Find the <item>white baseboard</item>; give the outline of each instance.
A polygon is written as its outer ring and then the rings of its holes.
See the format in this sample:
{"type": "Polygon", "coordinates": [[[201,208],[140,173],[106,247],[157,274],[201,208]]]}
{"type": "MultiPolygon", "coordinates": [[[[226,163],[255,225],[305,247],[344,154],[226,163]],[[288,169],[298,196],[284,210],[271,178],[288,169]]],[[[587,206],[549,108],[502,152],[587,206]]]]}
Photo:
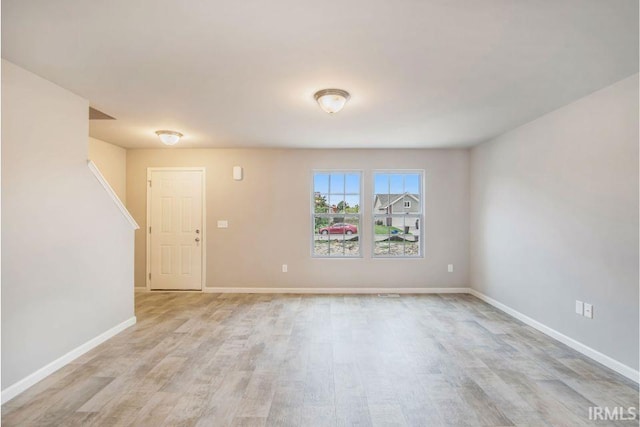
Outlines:
{"type": "Polygon", "coordinates": [[[592,359],[628,378],[637,383],[639,382],[640,372],[600,352],[555,330],[481,293],[474,289],[470,289],[470,293],[485,302],[493,306],[528,325],[566,345],[592,359]]]}
{"type": "Polygon", "coordinates": [[[206,287],[202,292],[209,293],[253,293],[288,294],[390,294],[424,294],[447,293],[469,293],[470,289],[465,287],[451,288],[350,288],[263,288],[241,287],[206,287]]]}
{"type": "Polygon", "coordinates": [[[83,344],[43,367],[19,381],[1,391],[1,403],[4,404],[43,379],[99,345],[110,338],[136,323],[136,317],[134,316],[108,330],[83,344]]]}

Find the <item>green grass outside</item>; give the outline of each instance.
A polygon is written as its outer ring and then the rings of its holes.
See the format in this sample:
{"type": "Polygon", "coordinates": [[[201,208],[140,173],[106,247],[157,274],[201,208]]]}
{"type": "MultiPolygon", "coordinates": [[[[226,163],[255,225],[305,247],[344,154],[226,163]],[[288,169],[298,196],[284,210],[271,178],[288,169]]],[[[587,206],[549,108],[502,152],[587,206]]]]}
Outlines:
{"type": "Polygon", "coordinates": [[[398,233],[403,233],[403,230],[400,229],[396,227],[381,225],[376,225],[374,226],[374,230],[375,234],[389,234],[395,230],[398,233]]]}

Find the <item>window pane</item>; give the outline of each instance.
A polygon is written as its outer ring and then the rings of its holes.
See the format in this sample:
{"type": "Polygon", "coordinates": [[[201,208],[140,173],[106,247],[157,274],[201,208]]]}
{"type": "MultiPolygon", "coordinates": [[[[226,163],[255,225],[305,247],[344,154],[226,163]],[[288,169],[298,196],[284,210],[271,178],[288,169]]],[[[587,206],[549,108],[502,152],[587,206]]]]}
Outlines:
{"type": "Polygon", "coordinates": [[[329,193],[329,174],[325,173],[315,173],[314,176],[314,193],[329,193]]]}
{"type": "Polygon", "coordinates": [[[384,173],[374,173],[374,196],[380,194],[389,194],[389,175],[384,173]]]}
{"type": "Polygon", "coordinates": [[[373,214],[376,215],[388,214],[387,208],[388,204],[387,202],[388,200],[388,195],[386,194],[375,194],[374,197],[374,201],[373,214]]]}
{"type": "Polygon", "coordinates": [[[317,213],[329,213],[328,194],[314,193],[314,212],[317,213]]]}
{"type": "Polygon", "coordinates": [[[389,255],[389,241],[391,228],[392,218],[390,217],[374,217],[374,255],[389,255]]]}
{"type": "Polygon", "coordinates": [[[415,241],[414,241],[409,240],[405,241],[405,246],[404,250],[405,252],[405,256],[411,256],[415,257],[420,255],[419,243],[416,239],[415,241]]]}
{"type": "Polygon", "coordinates": [[[343,234],[344,246],[344,256],[359,256],[360,252],[360,240],[359,236],[360,224],[358,217],[346,217],[345,219],[344,236],[343,234]]]}
{"type": "Polygon", "coordinates": [[[330,194],[344,194],[345,190],[345,182],[343,173],[330,173],[330,194]]]}
{"type": "MultiPolygon", "coordinates": [[[[419,195],[410,194],[406,194],[402,199],[402,213],[419,213],[420,210],[418,201],[419,195]]],[[[398,207],[400,207],[400,200],[398,203],[398,207]]]]}
{"type": "Polygon", "coordinates": [[[324,217],[314,216],[314,233],[317,234],[328,234],[328,230],[327,233],[323,233],[323,229],[329,226],[331,219],[327,217],[324,217]]]}
{"type": "MultiPolygon", "coordinates": [[[[412,204],[416,204],[415,209],[411,209],[410,212],[421,212],[420,187],[420,174],[407,174],[405,177],[405,193],[409,195],[413,196],[412,204]]],[[[408,198],[404,200],[409,200],[408,198]]]]}
{"type": "Polygon", "coordinates": [[[357,256],[360,254],[359,233],[359,217],[355,216],[333,216],[335,217],[315,218],[314,241],[314,255],[327,256],[357,256]]]}
{"type": "Polygon", "coordinates": [[[345,196],[345,212],[348,213],[359,213],[360,211],[359,206],[360,200],[360,196],[358,195],[349,195],[345,196]]]}
{"type": "Polygon", "coordinates": [[[420,243],[419,238],[420,234],[419,223],[419,216],[407,215],[409,216],[404,217],[404,231],[407,232],[403,235],[404,239],[404,256],[420,256],[420,243]]]}
{"type": "Polygon", "coordinates": [[[397,243],[397,255],[406,256],[405,249],[407,240],[414,238],[410,233],[407,218],[403,216],[402,220],[401,231],[398,235],[396,245],[397,243]]]}
{"type": "Polygon", "coordinates": [[[331,209],[330,213],[344,213],[345,211],[345,205],[344,196],[343,194],[335,195],[337,194],[333,194],[329,195],[329,205],[331,209]]]}
{"type": "Polygon", "coordinates": [[[420,174],[405,174],[404,192],[412,194],[418,194],[420,190],[420,174]]]}
{"type": "Polygon", "coordinates": [[[404,256],[405,254],[404,247],[405,249],[405,243],[409,236],[408,230],[406,224],[405,217],[394,217],[393,220],[394,230],[391,232],[393,233],[390,239],[390,255],[395,256],[404,256]]]}
{"type": "Polygon", "coordinates": [[[346,183],[345,187],[346,191],[346,193],[351,194],[360,194],[360,174],[346,174],[345,179],[346,183]]]}
{"type": "Polygon", "coordinates": [[[392,174],[389,178],[389,194],[401,195],[405,192],[404,187],[404,176],[400,174],[392,174]]]}
{"type": "Polygon", "coordinates": [[[374,246],[374,256],[388,256],[389,254],[389,245],[388,241],[384,240],[380,241],[376,239],[374,246]]]}
{"type": "Polygon", "coordinates": [[[318,235],[320,234],[315,233],[314,238],[313,255],[320,256],[329,256],[329,241],[328,236],[318,235]]]}
{"type": "Polygon", "coordinates": [[[329,256],[345,256],[344,249],[344,236],[341,234],[329,234],[330,244],[330,249],[329,256]]]}
{"type": "Polygon", "coordinates": [[[360,230],[359,217],[355,216],[348,216],[344,218],[344,234],[349,237],[357,238],[360,230]]]}

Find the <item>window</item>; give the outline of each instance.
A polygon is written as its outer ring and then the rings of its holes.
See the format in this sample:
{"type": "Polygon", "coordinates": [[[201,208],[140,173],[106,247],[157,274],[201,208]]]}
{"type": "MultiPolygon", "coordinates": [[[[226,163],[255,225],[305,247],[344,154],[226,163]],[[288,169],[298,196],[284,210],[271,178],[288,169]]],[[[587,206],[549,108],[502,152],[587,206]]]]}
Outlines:
{"type": "Polygon", "coordinates": [[[359,232],[361,223],[361,173],[353,171],[338,172],[334,171],[318,171],[313,173],[312,217],[313,231],[312,235],[313,244],[312,255],[318,257],[361,257],[359,232]]]}
{"type": "Polygon", "coordinates": [[[374,172],[373,231],[373,257],[422,257],[422,220],[423,216],[422,203],[423,196],[422,191],[423,173],[419,171],[400,171],[396,172],[374,172]]]}

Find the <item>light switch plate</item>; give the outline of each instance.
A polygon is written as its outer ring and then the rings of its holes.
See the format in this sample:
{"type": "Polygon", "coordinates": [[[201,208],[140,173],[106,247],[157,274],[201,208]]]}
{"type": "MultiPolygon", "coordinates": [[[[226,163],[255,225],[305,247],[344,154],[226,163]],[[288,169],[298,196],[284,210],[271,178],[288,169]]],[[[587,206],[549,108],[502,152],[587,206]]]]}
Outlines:
{"type": "Polygon", "coordinates": [[[282,264],[282,271],[283,273],[287,273],[288,271],[288,265],[286,264],[282,264]]]}
{"type": "Polygon", "coordinates": [[[585,303],[584,306],[584,316],[588,318],[593,318],[593,308],[592,304],[585,303]]]}
{"type": "Polygon", "coordinates": [[[448,271],[449,273],[453,272],[454,266],[453,268],[453,264],[448,264],[448,271]]]}
{"type": "Polygon", "coordinates": [[[228,228],[228,221],[226,220],[218,220],[217,223],[217,227],[220,228],[228,228]]]}
{"type": "Polygon", "coordinates": [[[576,300],[575,305],[575,310],[576,314],[583,315],[583,302],[581,301],[576,300]]]}

